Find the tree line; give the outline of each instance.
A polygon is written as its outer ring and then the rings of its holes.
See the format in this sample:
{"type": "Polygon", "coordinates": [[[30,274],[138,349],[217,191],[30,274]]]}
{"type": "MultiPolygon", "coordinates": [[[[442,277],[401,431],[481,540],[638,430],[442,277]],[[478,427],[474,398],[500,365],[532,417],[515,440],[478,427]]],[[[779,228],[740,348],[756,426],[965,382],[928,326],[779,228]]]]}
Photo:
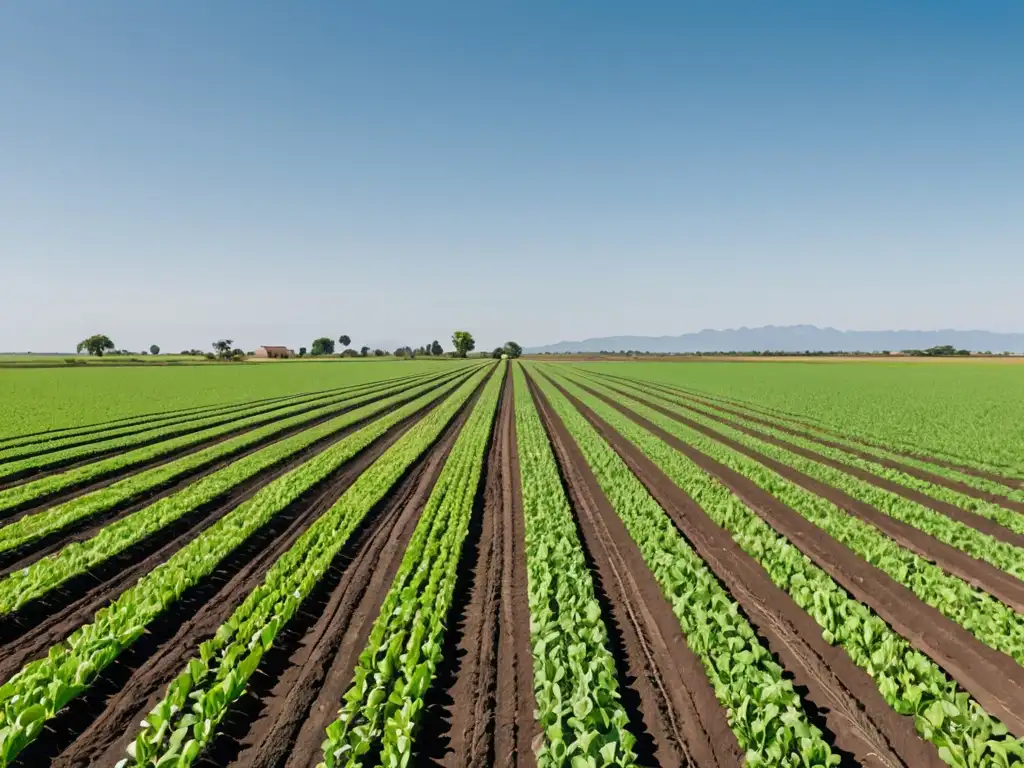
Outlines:
{"type": "MultiPolygon", "coordinates": [[[[235,347],[232,339],[220,339],[212,343],[213,352],[204,352],[198,349],[182,350],[181,355],[202,356],[212,360],[217,359],[226,361],[239,360],[254,354],[235,347]]],[[[78,353],[86,352],[100,358],[105,354],[136,354],[125,350],[117,350],[113,341],[106,334],[97,334],[80,341],[76,347],[78,353]]],[[[445,356],[445,350],[437,339],[420,347],[402,346],[393,351],[393,355],[398,358],[437,357],[445,356]]],[[[471,332],[457,329],[452,336],[453,351],[448,355],[459,358],[466,358],[475,348],[476,344],[471,332]]],[[[325,336],[314,339],[309,350],[305,347],[300,347],[298,355],[303,358],[308,354],[314,357],[335,355],[336,343],[333,338],[325,336]]],[[[384,349],[372,349],[368,346],[363,346],[357,351],[351,348],[351,337],[343,333],[336,342],[344,348],[341,357],[384,357],[388,354],[384,349]]],[[[522,347],[514,341],[509,341],[502,347],[495,348],[489,355],[495,358],[507,357],[518,358],[522,353],[522,347]]],[[[155,344],[150,346],[149,353],[155,355],[160,354],[160,347],[155,344]]]]}

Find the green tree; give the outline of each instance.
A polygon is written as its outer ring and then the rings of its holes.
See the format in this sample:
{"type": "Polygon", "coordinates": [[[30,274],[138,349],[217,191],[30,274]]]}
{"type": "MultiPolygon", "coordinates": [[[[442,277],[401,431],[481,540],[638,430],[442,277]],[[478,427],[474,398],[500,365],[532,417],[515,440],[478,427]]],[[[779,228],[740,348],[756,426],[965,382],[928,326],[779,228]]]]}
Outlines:
{"type": "Polygon", "coordinates": [[[378,348],[376,349],[375,349],[373,353],[375,357],[383,357],[387,355],[386,351],[382,349],[378,348]]]}
{"type": "Polygon", "coordinates": [[[227,339],[220,339],[212,344],[217,357],[224,359],[230,359],[232,355],[232,349],[233,340],[227,339]]]}
{"type": "Polygon", "coordinates": [[[456,355],[461,358],[467,357],[468,353],[475,349],[475,341],[470,333],[466,331],[454,331],[452,338],[453,346],[455,347],[456,355]]]}
{"type": "Polygon", "coordinates": [[[505,353],[503,347],[497,347],[492,351],[491,356],[494,359],[501,359],[503,354],[505,353]]]}
{"type": "Polygon", "coordinates": [[[307,353],[307,348],[305,347],[300,347],[299,351],[299,355],[300,357],[304,357],[307,353]]]}
{"type": "Polygon", "coordinates": [[[339,343],[346,348],[350,346],[351,340],[349,336],[344,334],[339,337],[339,343]]]}
{"type": "Polygon", "coordinates": [[[366,346],[361,347],[361,348],[359,353],[361,357],[366,357],[369,355],[370,351],[370,347],[366,346]]]}
{"type": "Polygon", "coordinates": [[[430,352],[432,356],[439,356],[443,355],[444,350],[438,341],[434,340],[430,347],[430,352]]]}
{"type": "Polygon", "coordinates": [[[522,354],[522,347],[517,343],[513,341],[507,341],[504,347],[504,353],[508,355],[509,358],[519,358],[522,354]]]}
{"type": "Polygon", "coordinates": [[[319,356],[333,354],[335,349],[335,343],[333,339],[326,337],[321,337],[314,340],[312,344],[311,353],[314,356],[319,356]]]}
{"type": "Polygon", "coordinates": [[[105,351],[114,350],[115,346],[112,340],[106,335],[98,334],[89,337],[78,343],[75,350],[80,353],[84,350],[91,355],[102,357],[105,351]]]}
{"type": "Polygon", "coordinates": [[[152,355],[158,355],[160,352],[160,348],[158,345],[154,344],[150,346],[149,351],[152,355]]]}

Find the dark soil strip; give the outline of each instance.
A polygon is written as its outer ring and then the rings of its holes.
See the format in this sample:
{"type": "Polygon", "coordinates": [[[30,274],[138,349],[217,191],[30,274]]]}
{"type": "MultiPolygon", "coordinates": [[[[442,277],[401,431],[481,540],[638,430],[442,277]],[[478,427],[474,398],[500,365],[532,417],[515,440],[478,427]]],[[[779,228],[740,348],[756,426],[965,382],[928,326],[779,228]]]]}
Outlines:
{"type": "Polygon", "coordinates": [[[575,441],[541,392],[531,381],[531,389],[569,490],[584,545],[596,566],[595,576],[612,601],[611,616],[623,640],[630,677],[638,691],[644,720],[654,741],[654,765],[705,766],[740,766],[744,754],[728,724],[725,708],[719,704],[700,658],[690,649],[673,610],[630,535],[603,492],[575,441]]]}
{"type": "Polygon", "coordinates": [[[487,768],[498,764],[512,768],[531,768],[537,764],[530,745],[539,732],[533,713],[536,707],[533,690],[523,515],[515,433],[513,379],[508,371],[488,454],[482,495],[475,510],[453,608],[448,619],[444,655],[428,699],[413,760],[417,766],[432,765],[447,768],[487,768]]]}
{"type": "Polygon", "coordinates": [[[744,402],[720,396],[713,396],[706,393],[693,392],[668,385],[658,385],[663,388],[690,395],[698,395],[750,410],[772,418],[784,419],[800,427],[819,431],[825,434],[845,439],[872,448],[880,449],[970,475],[985,479],[1014,488],[1024,488],[1024,480],[995,473],[926,454],[916,453],[862,437],[845,434],[809,421],[804,417],[776,409],[759,408],[744,402]]]}
{"type": "Polygon", "coordinates": [[[1016,737],[1024,737],[1024,670],[1010,657],[984,645],[963,628],[917,598],[913,592],[862,559],[747,478],[701,452],[610,398],[589,389],[595,395],[686,456],[732,491],[753,511],[827,573],[852,596],[870,607],[898,633],[931,658],[973,696],[989,714],[1001,720],[1016,737]]]}
{"type": "MultiPolygon", "coordinates": [[[[15,510],[22,510],[55,504],[86,492],[99,489],[111,483],[225,441],[250,430],[263,427],[281,418],[290,418],[298,413],[280,415],[276,418],[258,425],[239,427],[189,445],[182,446],[172,451],[108,473],[99,481],[90,478],[88,485],[71,492],[62,489],[57,496],[49,496],[28,502],[15,510]]],[[[0,485],[1,490],[91,464],[112,454],[131,451],[166,440],[179,438],[191,433],[223,425],[211,425],[169,437],[161,437],[125,448],[112,449],[79,457],[69,457],[64,461],[57,462],[44,467],[34,467],[4,478],[0,485]]],[[[340,407],[331,415],[338,415],[352,408],[339,403],[340,407]]],[[[323,406],[323,402],[310,403],[306,413],[323,406]]],[[[360,407],[388,396],[383,394],[356,406],[360,407]]],[[[377,388],[355,394],[356,397],[373,393],[377,388]]],[[[11,514],[11,510],[5,510],[0,517],[11,514]]],[[[422,381],[411,385],[410,388],[428,382],[422,381]]],[[[289,402],[280,407],[292,407],[289,402]]],[[[385,390],[389,385],[378,388],[385,390]]]]}
{"type": "MultiPolygon", "coordinates": [[[[195,482],[270,444],[340,415],[339,411],[288,430],[244,451],[222,459],[202,469],[198,469],[162,488],[155,487],[140,497],[78,521],[65,528],[15,549],[0,553],[0,578],[21,569],[45,556],[56,552],[75,541],[83,541],[95,535],[104,527],[136,512],[160,499],[178,492],[195,482]]],[[[420,395],[411,394],[396,402],[385,410],[362,419],[304,449],[298,455],[288,458],[280,467],[269,470],[227,491],[219,498],[230,500],[237,497],[247,489],[260,487],[315,453],[318,447],[328,445],[340,440],[369,423],[395,410],[420,395]]],[[[220,500],[213,500],[204,510],[220,505],[220,500]]],[[[190,520],[203,513],[202,509],[188,515],[190,520]]]]}
{"type": "MultiPolygon", "coordinates": [[[[914,527],[896,519],[838,489],[817,480],[789,466],[648,399],[615,389],[620,392],[754,460],[808,491],[827,500],[856,518],[871,525],[901,545],[950,573],[987,592],[1019,612],[1024,611],[1024,582],[984,561],[978,560],[914,527]]],[[[775,439],[767,441],[779,444],[801,455],[830,464],[824,457],[817,459],[814,453],[775,439]]],[[[960,516],[974,517],[983,520],[980,516],[956,508],[960,516]]]]}
{"type": "MultiPolygon", "coordinates": [[[[1024,513],[1024,503],[996,493],[992,493],[935,473],[824,438],[819,435],[721,405],[710,400],[676,391],[663,386],[650,385],[657,390],[683,398],[720,412],[745,419],[767,427],[842,451],[933,484],[945,487],[966,495],[1024,513]]],[[[929,500],[929,504],[936,501],[921,493],[882,479],[901,490],[893,490],[916,502],[921,497],[929,500]]],[[[724,421],[737,428],[746,431],[747,427],[724,421]]],[[[881,485],[888,490],[892,490],[888,485],[881,485]]],[[[949,503],[938,501],[941,506],[949,503]]],[[[934,506],[939,511],[945,510],[934,506]]]]}
{"type": "MultiPolygon", "coordinates": [[[[205,510],[178,521],[82,576],[74,579],[0,622],[0,679],[7,679],[26,663],[45,654],[49,647],[65,638],[79,626],[91,620],[96,612],[134,584],[138,578],[152,570],[241,503],[254,495],[260,488],[294,468],[327,446],[318,444],[276,470],[262,474],[254,486],[241,489],[211,510],[205,510]]],[[[340,468],[339,472],[352,479],[388,449],[420,418],[438,404],[433,402],[425,409],[398,424],[340,468]]]]}
{"type": "MultiPolygon", "coordinates": [[[[331,646],[337,617],[354,597],[357,606],[373,576],[395,571],[423,504],[472,403],[463,407],[434,449],[423,456],[354,533],[329,570],[264,657],[245,694],[230,710],[219,728],[221,733],[204,755],[203,764],[252,766],[260,763],[255,754],[244,754],[249,738],[268,749],[289,752],[289,744],[280,742],[288,728],[272,733],[281,720],[287,720],[294,731],[308,718],[308,703],[323,686],[323,673],[331,658],[331,646]],[[294,711],[287,705],[307,701],[306,711],[294,711]],[[383,551],[390,553],[394,566],[384,565],[383,551]],[[353,576],[363,580],[353,586],[353,576]]],[[[337,484],[315,511],[303,514],[304,523],[292,527],[267,555],[219,592],[224,600],[212,600],[187,623],[177,625],[175,636],[132,677],[123,691],[81,735],[54,761],[53,766],[111,765],[126,755],[126,748],[136,734],[138,723],[163,696],[167,686],[197,652],[200,643],[212,636],[254,587],[261,583],[270,567],[372,462],[365,460],[347,472],[345,485],[337,484]]],[[[387,588],[369,595],[379,601],[369,620],[375,617],[387,588]]]]}
{"type": "Polygon", "coordinates": [[[736,602],[799,692],[811,721],[836,738],[835,748],[866,766],[942,766],[935,749],[917,736],[912,718],[897,715],[884,700],[870,676],[852,662],[844,650],[825,643],[819,626],[787,593],[775,585],[763,568],[740,548],[727,531],[716,525],[696,502],[665,475],[649,458],[584,404],[553,382],[605,439],[647,489],[736,602]]]}

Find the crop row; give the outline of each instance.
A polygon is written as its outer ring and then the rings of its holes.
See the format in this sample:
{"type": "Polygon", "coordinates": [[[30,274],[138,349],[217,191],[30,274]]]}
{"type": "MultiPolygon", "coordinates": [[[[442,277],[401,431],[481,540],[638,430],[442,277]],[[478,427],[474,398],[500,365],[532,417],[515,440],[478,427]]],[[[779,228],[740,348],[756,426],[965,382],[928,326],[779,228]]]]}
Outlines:
{"type": "MultiPolygon", "coordinates": [[[[46,657],[29,663],[0,688],[0,731],[3,735],[0,765],[5,765],[41,733],[44,723],[82,691],[115,659],[145,632],[146,626],[178,600],[185,591],[209,575],[225,557],[299,497],[327,477],[383,433],[391,425],[412,414],[439,396],[436,390],[352,434],[271,483],[215,523],[95,615],[92,623],[80,627],[63,642],[51,647],[46,657]]],[[[455,396],[465,398],[478,385],[485,372],[482,368],[457,390],[455,396]]]]}
{"type": "MultiPolygon", "coordinates": [[[[321,516],[273,566],[262,581],[211,638],[200,645],[199,656],[191,659],[167,690],[166,695],[147,716],[144,725],[132,743],[129,756],[136,766],[189,765],[209,742],[231,704],[241,695],[263,656],[325,573],[351,534],[414,461],[418,459],[437,438],[473,392],[480,380],[477,375],[414,427],[368,468],[326,513],[321,516]]],[[[495,376],[484,394],[496,392],[495,376]]],[[[484,405],[482,400],[474,411],[474,416],[484,405]]]]}
{"type": "MultiPolygon", "coordinates": [[[[987,511],[993,505],[945,486],[935,484],[883,465],[878,462],[889,460],[931,473],[1013,501],[1024,501],[1024,491],[979,476],[961,472],[946,466],[902,453],[897,453],[876,445],[869,445],[804,424],[788,424],[784,426],[813,435],[813,440],[794,435],[790,431],[772,429],[761,422],[765,420],[781,425],[786,419],[759,411],[747,405],[728,401],[718,403],[705,394],[690,393],[668,386],[645,381],[615,377],[601,377],[607,381],[611,380],[654,388],[662,396],[667,395],[688,406],[713,414],[715,408],[725,408],[747,414],[753,422],[743,421],[748,426],[765,431],[842,461],[853,464],[892,480],[966,509],[988,515],[987,511]],[[856,454],[866,454],[877,458],[873,462],[856,454]],[[840,447],[824,445],[822,440],[840,447]],[[697,398],[704,402],[696,402],[691,398],[697,398]]],[[[735,413],[722,414],[731,418],[738,418],[735,413]]],[[[1003,508],[997,507],[995,512],[1001,512],[1003,508]]]]}
{"type": "MultiPolygon", "coordinates": [[[[911,590],[922,600],[965,628],[986,645],[1009,655],[1024,665],[1024,617],[983,591],[950,574],[889,538],[874,527],[850,515],[829,501],[807,491],[760,464],[641,403],[618,390],[605,390],[606,394],[616,397],[626,406],[706,454],[747,477],[868,562],[911,590]]],[[[780,451],[778,460],[786,460],[780,451]]]]}
{"type": "Polygon", "coordinates": [[[621,518],[671,605],[689,645],[702,662],[720,703],[730,712],[729,723],[746,755],[747,766],[815,766],[838,765],[841,759],[831,751],[820,730],[808,721],[799,696],[737,605],[625,463],[560,392],[541,377],[534,379],[578,446],[617,515],[621,518]]]}
{"type": "Polygon", "coordinates": [[[356,766],[375,745],[379,744],[381,764],[391,766],[407,765],[412,757],[413,733],[425,705],[425,697],[441,659],[446,617],[451,606],[459,562],[483,468],[484,458],[506,365],[490,382],[461,432],[433,488],[360,658],[337,719],[327,729],[327,738],[323,746],[325,766],[356,766]]]}
{"type": "MultiPolygon", "coordinates": [[[[138,474],[119,486],[127,495],[122,495],[118,503],[134,498],[144,492],[163,485],[182,475],[196,471],[237,453],[278,433],[327,416],[334,412],[357,407],[362,404],[413,387],[413,383],[402,382],[334,398],[312,407],[308,404],[290,407],[274,413],[248,417],[231,423],[146,446],[56,474],[50,475],[0,491],[0,513],[44,500],[47,496],[135,466],[234,431],[266,425],[138,474]]],[[[449,378],[445,376],[431,381],[449,378]]]]}
{"type": "MultiPolygon", "coordinates": [[[[12,459],[0,465],[0,479],[13,477],[34,469],[43,469],[68,462],[115,451],[121,451],[144,443],[147,447],[153,443],[159,443],[135,458],[135,462],[154,458],[168,452],[201,442],[225,433],[307,409],[313,404],[326,405],[342,401],[352,396],[346,393],[321,396],[295,404],[279,404],[261,405],[228,415],[221,414],[214,416],[172,424],[120,437],[113,438],[19,459],[12,459]],[[182,440],[166,442],[183,434],[182,440]]],[[[131,466],[123,463],[118,467],[131,466]]]]}
{"type": "MultiPolygon", "coordinates": [[[[1015,401],[1016,382],[1009,379],[999,382],[990,377],[984,388],[977,389],[966,378],[952,388],[947,381],[943,393],[934,381],[926,389],[913,386],[909,379],[901,383],[887,376],[884,390],[887,400],[880,402],[854,388],[850,389],[851,376],[873,378],[868,370],[843,370],[845,387],[825,392],[814,388],[803,389],[807,382],[791,376],[784,398],[791,400],[793,410],[784,410],[760,402],[754,407],[750,401],[686,387],[691,394],[757,410],[804,427],[809,425],[830,435],[841,435],[876,449],[885,448],[925,460],[936,459],[1020,480],[1024,477],[1016,445],[1019,441],[1011,429],[993,429],[991,414],[1002,413],[1011,424],[1017,422],[1006,411],[1015,401]],[[946,417],[940,422],[921,416],[943,411],[946,417]],[[1000,395],[998,385],[1006,389],[1000,395]]],[[[877,382],[867,382],[872,389],[878,386],[877,382]]],[[[956,375],[945,370],[943,375],[956,375]]]]}
{"type": "MultiPolygon", "coordinates": [[[[728,530],[738,544],[764,568],[774,582],[794,599],[822,628],[825,641],[843,648],[852,660],[874,679],[882,696],[897,713],[913,716],[918,734],[935,745],[942,760],[954,766],[1007,765],[1024,761],[1024,744],[1008,735],[1005,726],[991,716],[926,656],[915,649],[866,606],[858,602],[796,548],[738,500],[723,484],[711,477],[685,456],[564,376],[558,378],[564,386],[652,460],[675,483],[693,497],[717,524],[728,530]]],[[[654,411],[629,402],[628,407],[668,431],[670,418],[657,419],[654,411]]],[[[588,381],[587,386],[614,398],[616,394],[588,381]]],[[[766,476],[747,467],[748,476],[764,481],[766,476]]],[[[686,435],[701,451],[709,447],[686,435]]]]}
{"type": "MultiPolygon", "coordinates": [[[[405,401],[420,397],[420,402],[432,400],[444,393],[452,384],[432,392],[433,384],[427,384],[346,412],[328,421],[268,446],[196,481],[176,493],[158,500],[138,511],[104,528],[95,536],[85,541],[72,543],[58,553],[44,558],[0,581],[0,614],[15,610],[77,574],[82,573],[185,515],[213,502],[248,480],[284,462],[315,443],[405,401]]],[[[151,477],[146,473],[22,519],[0,530],[0,551],[10,550],[54,533],[70,525],[98,514],[144,492],[151,477]]],[[[370,426],[375,430],[385,430],[410,410],[408,406],[370,426]]]]}
{"type": "Polygon", "coordinates": [[[513,366],[516,436],[521,472],[534,687],[538,721],[544,738],[535,753],[539,768],[568,765],[635,766],[635,735],[628,730],[628,716],[622,704],[614,660],[609,649],[609,638],[576,528],[571,508],[563,488],[555,459],[520,365],[513,366]]]}
{"type": "MultiPolygon", "coordinates": [[[[639,385],[622,385],[640,394],[657,398],[661,407],[666,407],[729,438],[750,447],[811,477],[841,490],[851,496],[872,506],[893,518],[912,526],[951,546],[1020,578],[1024,577],[1024,551],[941,513],[837,469],[817,462],[712,419],[687,403],[639,385]]],[[[1018,525],[1024,526],[1024,516],[1004,509],[1007,518],[1015,518],[1018,525]]]]}

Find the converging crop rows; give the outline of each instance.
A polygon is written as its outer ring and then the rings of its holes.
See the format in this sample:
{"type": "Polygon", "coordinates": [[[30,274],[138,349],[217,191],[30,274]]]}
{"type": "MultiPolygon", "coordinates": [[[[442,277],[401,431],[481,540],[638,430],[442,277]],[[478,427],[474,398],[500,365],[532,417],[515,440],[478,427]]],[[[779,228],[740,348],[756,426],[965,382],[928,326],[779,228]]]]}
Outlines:
{"type": "Polygon", "coordinates": [[[832,421],[693,386],[680,366],[675,381],[640,366],[500,361],[462,362],[359,378],[331,389],[216,406],[155,410],[114,421],[6,437],[0,445],[0,766],[440,766],[447,768],[649,766],[1024,766],[1024,488],[1006,455],[936,452],[924,444],[897,443],[832,421]]]}

